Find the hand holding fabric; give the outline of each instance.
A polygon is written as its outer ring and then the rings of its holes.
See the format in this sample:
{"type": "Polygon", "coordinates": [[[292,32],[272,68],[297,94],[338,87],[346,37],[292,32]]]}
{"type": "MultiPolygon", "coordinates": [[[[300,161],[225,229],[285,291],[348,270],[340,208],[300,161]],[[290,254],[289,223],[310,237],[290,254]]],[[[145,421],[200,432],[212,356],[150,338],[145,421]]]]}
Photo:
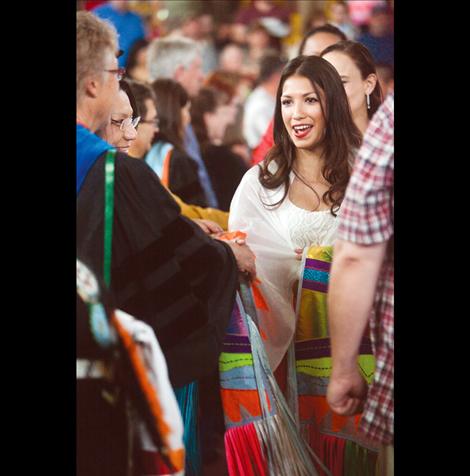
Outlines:
{"type": "Polygon", "coordinates": [[[223,232],[223,231],[222,227],[218,224],[211,220],[203,219],[193,219],[194,222],[201,227],[202,230],[207,234],[211,234],[223,232]]]}

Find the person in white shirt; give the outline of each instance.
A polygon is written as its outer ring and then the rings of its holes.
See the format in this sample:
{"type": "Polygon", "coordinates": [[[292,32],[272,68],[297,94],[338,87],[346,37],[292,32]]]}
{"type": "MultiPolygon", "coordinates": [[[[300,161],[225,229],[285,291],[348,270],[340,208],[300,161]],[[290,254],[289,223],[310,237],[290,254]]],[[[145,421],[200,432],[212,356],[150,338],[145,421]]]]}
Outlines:
{"type": "Polygon", "coordinates": [[[263,55],[260,61],[260,74],[258,80],[258,85],[247,98],[244,109],[244,113],[243,134],[251,150],[257,147],[273,116],[276,102],[276,93],[282,70],[286,63],[277,52],[269,51],[263,55]]]}

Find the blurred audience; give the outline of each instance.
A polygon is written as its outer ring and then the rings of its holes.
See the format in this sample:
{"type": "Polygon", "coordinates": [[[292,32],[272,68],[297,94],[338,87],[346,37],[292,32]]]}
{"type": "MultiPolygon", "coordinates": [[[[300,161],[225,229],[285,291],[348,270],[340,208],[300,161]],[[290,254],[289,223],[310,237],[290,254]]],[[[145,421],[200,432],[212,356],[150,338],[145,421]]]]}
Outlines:
{"type": "Polygon", "coordinates": [[[198,177],[197,165],[187,154],[184,147],[184,132],[191,119],[189,111],[190,103],[188,95],[183,87],[176,81],[169,79],[157,79],[152,84],[152,88],[155,94],[159,121],[159,129],[155,136],[154,142],[150,150],[145,157],[145,161],[160,178],[162,184],[186,202],[204,207],[207,206],[206,198],[198,177]]]}
{"type": "Polygon", "coordinates": [[[325,13],[322,9],[314,8],[306,18],[303,24],[303,31],[305,32],[318,27],[325,25],[327,22],[327,18],[325,13]]]}
{"type": "Polygon", "coordinates": [[[201,9],[202,7],[197,3],[189,5],[187,9],[183,10],[173,22],[174,27],[166,37],[171,38],[184,37],[193,40],[199,46],[202,60],[202,69],[204,74],[207,74],[216,68],[218,60],[214,40],[213,41],[214,24],[212,15],[208,12],[201,9]]]}
{"type": "MultiPolygon", "coordinates": [[[[165,78],[174,80],[181,84],[191,98],[196,96],[201,88],[204,77],[202,69],[202,59],[200,51],[195,41],[187,38],[163,38],[154,40],[150,43],[148,56],[150,79],[152,81],[165,78]]],[[[218,208],[217,199],[204,163],[202,159],[199,145],[191,124],[187,124],[184,136],[184,148],[188,155],[197,163],[199,180],[204,190],[208,206],[218,208]]]]}
{"type": "Polygon", "coordinates": [[[377,73],[379,82],[385,98],[388,93],[394,89],[394,69],[392,65],[381,63],[376,63],[376,69],[377,73]]]}
{"type": "Polygon", "coordinates": [[[214,19],[212,14],[207,11],[203,11],[198,15],[198,20],[200,28],[199,30],[200,36],[196,39],[201,49],[203,63],[202,68],[205,76],[217,68],[218,62],[218,55],[214,39],[215,31],[214,19]]]}
{"type": "Polygon", "coordinates": [[[253,0],[249,7],[241,6],[235,18],[232,30],[232,39],[237,42],[244,43],[250,25],[256,22],[264,19],[268,19],[268,24],[274,25],[285,29],[288,34],[289,30],[289,23],[290,11],[287,9],[274,4],[271,0],[253,0]]]}
{"type": "Polygon", "coordinates": [[[153,40],[149,46],[148,54],[148,58],[150,81],[166,78],[173,79],[182,85],[190,97],[197,95],[204,79],[204,75],[202,71],[202,58],[198,47],[195,41],[187,38],[176,38],[167,37],[153,40]]]}
{"type": "Polygon", "coordinates": [[[394,34],[392,30],[391,15],[387,6],[377,6],[372,9],[368,30],[356,39],[366,46],[371,53],[376,63],[383,63],[389,65],[394,65],[394,34]]]}
{"type": "Polygon", "coordinates": [[[347,40],[346,35],[338,28],[330,24],[326,24],[312,29],[305,34],[299,47],[299,54],[319,56],[322,51],[327,47],[339,41],[347,40]]]}
{"type": "Polygon", "coordinates": [[[280,58],[277,52],[273,51],[269,51],[260,59],[260,74],[258,80],[258,86],[251,92],[246,101],[244,108],[243,132],[248,146],[252,149],[256,148],[259,144],[264,133],[273,117],[275,106],[276,93],[282,70],[287,62],[280,58]]]}
{"type": "Polygon", "coordinates": [[[145,82],[149,82],[149,75],[147,57],[147,53],[148,49],[149,41],[145,39],[140,39],[135,42],[130,50],[127,58],[126,69],[126,77],[132,79],[145,82]]]}
{"type": "Polygon", "coordinates": [[[235,43],[227,43],[222,49],[219,56],[219,69],[223,71],[231,72],[236,73],[240,73],[244,66],[245,51],[242,47],[235,43]]]}
{"type": "Polygon", "coordinates": [[[362,31],[366,31],[370,21],[371,13],[373,8],[377,6],[386,6],[386,0],[347,0],[348,5],[349,15],[354,26],[362,31]]]}
{"type": "Polygon", "coordinates": [[[246,35],[247,54],[245,58],[245,70],[256,78],[260,73],[260,62],[261,58],[267,49],[275,49],[280,55],[280,44],[278,39],[271,35],[266,27],[257,21],[249,25],[246,35]]]}
{"type": "Polygon", "coordinates": [[[349,17],[348,6],[344,1],[335,1],[331,3],[329,1],[329,23],[335,26],[339,29],[346,35],[349,40],[354,40],[358,33],[358,31],[351,22],[349,17]]]}
{"type": "MultiPolygon", "coordinates": [[[[134,115],[141,118],[136,127],[137,133],[134,140],[130,141],[129,156],[138,159],[143,160],[145,156],[151,147],[155,133],[159,131],[159,120],[156,108],[156,102],[155,95],[151,87],[147,84],[131,80],[122,80],[121,86],[128,96],[134,115]]],[[[182,215],[192,219],[205,231],[208,232],[207,227],[208,221],[213,223],[208,225],[213,230],[215,225],[226,231],[228,224],[228,214],[216,209],[201,207],[184,202],[181,198],[174,194],[171,194],[173,198],[180,207],[182,215]]]]}
{"type": "Polygon", "coordinates": [[[134,43],[138,40],[145,38],[146,34],[144,23],[141,17],[137,14],[130,10],[130,2],[122,0],[112,0],[93,9],[92,13],[103,19],[109,20],[116,28],[118,35],[119,47],[124,53],[118,58],[119,66],[122,67],[126,64],[128,55],[134,43]]]}
{"type": "Polygon", "coordinates": [[[237,111],[236,105],[228,94],[213,88],[202,88],[197,97],[192,100],[191,113],[194,130],[201,147],[202,156],[213,184],[221,210],[229,211],[231,201],[234,193],[239,184],[241,179],[248,168],[242,157],[233,152],[229,147],[223,144],[223,140],[227,126],[235,121],[237,111]]]}
{"type": "Polygon", "coordinates": [[[231,103],[235,108],[235,118],[233,123],[228,124],[222,142],[223,144],[228,146],[232,151],[241,156],[247,165],[251,165],[251,155],[243,134],[243,120],[244,104],[247,97],[251,90],[252,81],[250,77],[233,72],[218,70],[209,75],[204,83],[205,85],[228,95],[231,103]]]}

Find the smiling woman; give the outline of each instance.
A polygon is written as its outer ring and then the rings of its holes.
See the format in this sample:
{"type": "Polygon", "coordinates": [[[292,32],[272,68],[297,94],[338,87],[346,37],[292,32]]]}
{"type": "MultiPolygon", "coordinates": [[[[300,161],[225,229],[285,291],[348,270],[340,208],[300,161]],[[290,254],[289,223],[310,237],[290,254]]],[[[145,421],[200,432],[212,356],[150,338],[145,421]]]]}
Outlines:
{"type": "Polygon", "coordinates": [[[107,142],[114,145],[118,151],[128,153],[131,143],[136,139],[137,135],[136,128],[140,119],[139,117],[133,118],[133,111],[127,93],[121,89],[119,92],[118,100],[115,102],[110,121],[101,135],[107,142]]]}
{"type": "Polygon", "coordinates": [[[359,42],[351,41],[342,41],[328,47],[322,51],[321,56],[333,65],[338,72],[342,80],[348,99],[351,109],[354,121],[358,128],[364,133],[370,120],[378,109],[383,100],[383,96],[379,82],[373,58],[371,54],[367,48],[359,42]]]}
{"type": "MultiPolygon", "coordinates": [[[[353,120],[344,86],[336,69],[325,59],[314,56],[300,56],[290,61],[283,70],[277,92],[274,120],[274,145],[263,162],[246,172],[235,194],[230,207],[229,231],[246,233],[246,241],[255,254],[262,302],[256,310],[262,342],[249,342],[255,355],[263,347],[280,388],[289,396],[293,417],[299,422],[301,434],[334,476],[345,475],[345,468],[361,475],[368,475],[376,457],[375,449],[357,433],[357,417],[338,417],[331,412],[326,401],[325,391],[331,372],[331,361],[326,304],[326,299],[333,244],[336,238],[338,223],[337,217],[349,179],[355,151],[361,145],[361,134],[353,120]]],[[[238,392],[232,399],[231,388],[224,388],[224,405],[228,424],[234,426],[234,407],[243,414],[250,405],[238,392]]],[[[373,370],[373,358],[367,338],[361,349],[360,362],[365,376],[370,377],[373,370]]],[[[236,427],[229,430],[255,455],[256,450],[236,427]]],[[[280,437],[280,441],[262,443],[285,453],[289,450],[283,447],[286,438],[280,437]]],[[[249,417],[257,429],[263,419],[254,411],[249,417]]]]}
{"type": "Polygon", "coordinates": [[[266,159],[260,166],[259,181],[266,189],[275,189],[284,184],[284,194],[279,201],[269,205],[276,206],[286,199],[291,185],[288,175],[292,174],[310,190],[312,185],[323,183],[326,187],[321,197],[306,199],[311,204],[304,207],[311,210],[327,206],[333,211],[339,207],[348,181],[353,150],[359,147],[361,140],[361,135],[352,119],[346,94],[340,78],[336,70],[324,59],[313,56],[300,56],[290,61],[283,71],[278,89],[274,121],[274,145],[266,159]]]}
{"type": "Polygon", "coordinates": [[[307,77],[294,75],[286,80],[281,98],[282,114],[284,125],[296,147],[307,149],[314,150],[319,146],[325,131],[325,123],[320,100],[307,77]]]}

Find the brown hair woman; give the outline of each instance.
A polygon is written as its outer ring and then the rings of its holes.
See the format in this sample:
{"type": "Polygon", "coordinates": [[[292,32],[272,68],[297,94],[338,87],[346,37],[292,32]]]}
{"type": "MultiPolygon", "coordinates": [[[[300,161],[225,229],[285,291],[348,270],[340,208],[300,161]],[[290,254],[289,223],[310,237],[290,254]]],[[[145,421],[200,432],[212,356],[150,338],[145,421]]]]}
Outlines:
{"type": "Polygon", "coordinates": [[[230,96],[223,92],[212,88],[204,87],[192,101],[191,110],[192,123],[196,135],[201,147],[201,154],[209,174],[221,210],[228,211],[235,191],[248,168],[242,157],[231,150],[223,141],[227,127],[234,122],[237,112],[236,105],[232,103],[230,96]]]}
{"type": "Polygon", "coordinates": [[[151,85],[156,97],[156,106],[159,119],[159,129],[155,136],[153,145],[145,157],[145,161],[157,174],[165,186],[187,203],[204,207],[208,206],[204,191],[199,181],[197,165],[189,156],[184,149],[184,131],[190,120],[190,102],[187,93],[179,83],[170,79],[157,79],[151,85]]]}
{"type": "Polygon", "coordinates": [[[339,73],[345,89],[351,109],[354,122],[363,134],[367,128],[368,123],[379,107],[383,100],[383,96],[379,82],[374,61],[371,54],[367,48],[359,42],[351,41],[342,41],[329,46],[319,55],[332,64],[339,73]]]}
{"type": "MultiPolygon", "coordinates": [[[[361,143],[361,133],[354,123],[344,86],[336,69],[325,59],[314,56],[298,56],[284,67],[277,92],[274,120],[274,145],[263,162],[249,170],[242,180],[231,203],[229,230],[246,232],[246,241],[255,254],[260,291],[263,298],[256,310],[264,348],[279,385],[293,403],[292,410],[300,425],[300,432],[333,475],[343,475],[346,467],[358,474],[368,474],[376,459],[375,448],[356,431],[358,417],[341,417],[332,413],[326,401],[326,388],[331,371],[326,299],[329,272],[341,205],[349,179],[355,152],[361,143]],[[295,256],[302,251],[302,262],[295,256]]],[[[370,378],[373,371],[373,357],[369,340],[365,339],[360,364],[365,378],[370,378]]]]}

